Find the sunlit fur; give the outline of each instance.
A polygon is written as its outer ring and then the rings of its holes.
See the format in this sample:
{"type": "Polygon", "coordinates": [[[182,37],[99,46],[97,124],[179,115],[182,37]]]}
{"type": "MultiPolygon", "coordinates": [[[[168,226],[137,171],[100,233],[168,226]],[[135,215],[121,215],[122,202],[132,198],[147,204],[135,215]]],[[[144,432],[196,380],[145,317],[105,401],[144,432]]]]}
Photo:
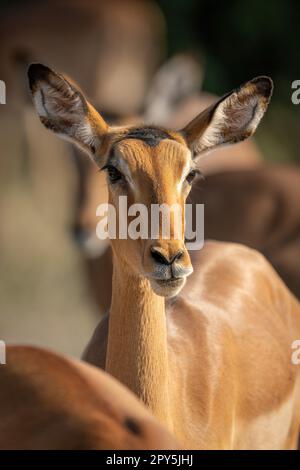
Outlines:
{"type": "MultiPolygon", "coordinates": [[[[156,240],[167,257],[183,247],[184,255],[178,262],[187,269],[192,261],[194,272],[184,286],[166,287],[161,291],[152,275],[157,267],[152,258],[149,244],[154,241],[113,240],[112,244],[113,252],[113,284],[112,301],[109,313],[97,328],[85,354],[86,359],[111,373],[138,395],[161,421],[165,423],[188,448],[213,449],[233,449],[296,448],[300,424],[300,371],[291,362],[291,343],[300,337],[300,306],[265,259],[258,253],[248,248],[233,244],[207,242],[203,250],[192,253],[192,260],[183,246],[183,240],[156,240]]],[[[132,135],[147,133],[146,127],[139,131],[126,127],[109,129],[93,111],[93,123],[97,122],[99,147],[87,150],[101,168],[113,156],[123,159],[130,181],[123,186],[109,184],[109,201],[117,207],[117,195],[126,192],[130,202],[143,202],[148,206],[153,201],[183,204],[189,189],[180,185],[184,169],[194,164],[199,153],[225,143],[232,143],[245,139],[254,132],[267,107],[272,91],[272,81],[266,77],[258,77],[230,93],[198,116],[182,130],[175,133],[154,127],[152,134],[163,135],[161,139],[132,138],[132,135]]],[[[37,65],[29,70],[33,95],[51,81],[46,75],[55,73],[49,70],[41,76],[41,66],[37,65]]],[[[64,96],[58,96],[62,105],[60,113],[47,115],[48,124],[64,124],[64,96]]],[[[90,104],[87,112],[82,110],[80,123],[90,118],[90,104]]],[[[64,126],[67,136],[74,131],[72,120],[64,126]]],[[[75,129],[80,116],[77,112],[75,129]]]]}
{"type": "MultiPolygon", "coordinates": [[[[151,204],[160,204],[164,203],[169,205],[178,204],[182,209],[182,214],[184,218],[184,204],[191,187],[185,180],[186,175],[193,166],[190,152],[182,142],[182,139],[174,140],[169,139],[161,140],[155,147],[151,147],[141,140],[124,138],[120,140],[114,136],[111,141],[118,141],[113,147],[114,161],[115,165],[122,169],[122,162],[126,162],[130,176],[119,184],[109,185],[109,202],[115,206],[118,213],[119,207],[119,196],[124,195],[128,197],[128,207],[137,202],[147,206],[149,217],[151,213],[151,204]],[[160,171],[163,166],[164,172],[160,171]]],[[[176,294],[184,284],[186,274],[175,281],[161,283],[164,278],[165,268],[158,266],[150,255],[150,246],[155,246],[167,259],[171,259],[178,250],[183,250],[183,255],[178,262],[179,267],[178,272],[191,273],[192,269],[189,255],[184,245],[184,230],[182,229],[181,239],[138,240],[122,239],[111,240],[113,251],[122,262],[132,269],[136,275],[141,275],[150,280],[151,285],[155,292],[164,296],[171,296],[176,294]],[[164,273],[159,272],[164,268],[164,273]]],[[[173,235],[172,224],[170,234],[173,235]]],[[[182,228],[185,224],[182,219],[182,228]]]]}

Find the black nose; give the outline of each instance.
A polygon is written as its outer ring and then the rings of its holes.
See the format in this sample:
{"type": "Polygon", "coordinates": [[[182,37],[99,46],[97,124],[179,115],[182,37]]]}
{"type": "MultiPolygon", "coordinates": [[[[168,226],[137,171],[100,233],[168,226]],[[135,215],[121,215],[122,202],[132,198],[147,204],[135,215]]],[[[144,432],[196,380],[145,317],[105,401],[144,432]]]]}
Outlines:
{"type": "Polygon", "coordinates": [[[167,265],[169,266],[173,264],[176,260],[180,259],[183,255],[183,251],[181,250],[178,251],[171,259],[167,259],[159,250],[153,247],[151,247],[151,250],[150,250],[152,258],[158,263],[163,265],[167,265]]]}

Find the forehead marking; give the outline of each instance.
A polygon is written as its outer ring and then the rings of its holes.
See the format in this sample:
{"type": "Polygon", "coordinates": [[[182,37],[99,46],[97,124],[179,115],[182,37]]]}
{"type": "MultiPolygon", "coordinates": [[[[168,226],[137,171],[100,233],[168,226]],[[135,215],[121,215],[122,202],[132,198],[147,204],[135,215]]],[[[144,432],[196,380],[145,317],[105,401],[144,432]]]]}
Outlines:
{"type": "Polygon", "coordinates": [[[160,142],[162,140],[166,139],[175,140],[168,132],[162,129],[158,128],[146,127],[141,128],[137,128],[131,129],[125,134],[123,138],[128,139],[136,139],[141,140],[151,147],[157,146],[160,142]]]}

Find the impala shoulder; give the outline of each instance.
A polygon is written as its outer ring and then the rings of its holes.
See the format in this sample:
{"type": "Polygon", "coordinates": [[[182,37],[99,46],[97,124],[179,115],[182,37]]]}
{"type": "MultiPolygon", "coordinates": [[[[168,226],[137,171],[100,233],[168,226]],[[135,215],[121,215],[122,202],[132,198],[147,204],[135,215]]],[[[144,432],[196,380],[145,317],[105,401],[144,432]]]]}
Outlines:
{"type": "Polygon", "coordinates": [[[225,242],[221,242],[224,250],[228,251],[228,256],[233,256],[239,259],[244,259],[248,262],[250,261],[259,263],[264,264],[269,266],[269,262],[266,258],[261,252],[256,249],[250,247],[239,243],[225,242]]]}
{"type": "Polygon", "coordinates": [[[252,271],[254,273],[258,273],[270,282],[274,283],[281,282],[281,280],[273,267],[267,258],[259,251],[255,249],[242,244],[234,243],[224,243],[224,248],[228,260],[234,260],[235,266],[239,267],[241,271],[250,273],[248,272],[252,271]]]}
{"type": "Polygon", "coordinates": [[[219,283],[223,284],[230,280],[231,289],[235,285],[239,285],[244,284],[245,289],[249,283],[253,284],[262,283],[273,284],[277,286],[280,281],[279,277],[264,255],[256,250],[241,244],[215,241],[207,241],[203,250],[199,251],[195,258],[192,254],[194,270],[201,279],[201,282],[207,282],[208,277],[219,283]]]}
{"type": "Polygon", "coordinates": [[[191,254],[192,259],[197,261],[201,258],[211,260],[215,259],[220,261],[227,260],[234,264],[240,261],[247,261],[247,263],[251,262],[255,263],[259,263],[266,266],[270,266],[268,261],[263,254],[258,251],[257,250],[242,244],[230,242],[226,242],[211,240],[206,240],[204,247],[201,251],[197,252],[191,254]]]}

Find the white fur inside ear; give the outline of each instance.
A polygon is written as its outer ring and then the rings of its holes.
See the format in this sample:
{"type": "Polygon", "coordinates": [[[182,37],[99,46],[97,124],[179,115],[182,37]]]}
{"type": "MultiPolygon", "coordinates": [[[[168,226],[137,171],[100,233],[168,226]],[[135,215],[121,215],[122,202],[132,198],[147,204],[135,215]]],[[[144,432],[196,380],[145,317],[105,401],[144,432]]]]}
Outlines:
{"type": "Polygon", "coordinates": [[[77,134],[76,136],[79,141],[83,142],[83,144],[89,148],[93,148],[96,149],[100,144],[100,140],[98,136],[94,133],[92,128],[89,122],[85,121],[86,122],[81,122],[81,123],[77,128],[77,134]]]}
{"type": "Polygon", "coordinates": [[[47,112],[44,106],[42,91],[38,90],[34,93],[33,98],[34,102],[37,112],[40,117],[47,117],[47,112]]]}
{"type": "Polygon", "coordinates": [[[103,136],[107,131],[108,127],[105,122],[93,107],[88,102],[78,87],[61,74],[59,74],[40,64],[32,65],[29,69],[29,79],[35,107],[41,121],[44,126],[64,139],[72,142],[90,155],[93,159],[101,144],[103,136]]]}
{"type": "Polygon", "coordinates": [[[74,91],[68,83],[59,78],[53,84],[42,81],[34,92],[33,97],[34,103],[38,114],[45,126],[49,128],[58,134],[63,138],[69,141],[76,143],[82,149],[88,152],[94,153],[101,141],[90,124],[82,99],[79,94],[74,91]]]}
{"type": "Polygon", "coordinates": [[[196,144],[196,150],[199,152],[212,148],[218,145],[234,143],[242,140],[253,134],[259,123],[264,113],[264,108],[261,103],[259,95],[251,94],[241,93],[234,93],[226,98],[216,109],[210,123],[196,144]]]}
{"type": "Polygon", "coordinates": [[[49,84],[42,82],[34,94],[34,100],[38,114],[43,117],[66,119],[78,119],[78,115],[75,113],[83,112],[83,105],[79,95],[75,93],[72,89],[65,84],[59,88],[54,87],[49,84]]]}

